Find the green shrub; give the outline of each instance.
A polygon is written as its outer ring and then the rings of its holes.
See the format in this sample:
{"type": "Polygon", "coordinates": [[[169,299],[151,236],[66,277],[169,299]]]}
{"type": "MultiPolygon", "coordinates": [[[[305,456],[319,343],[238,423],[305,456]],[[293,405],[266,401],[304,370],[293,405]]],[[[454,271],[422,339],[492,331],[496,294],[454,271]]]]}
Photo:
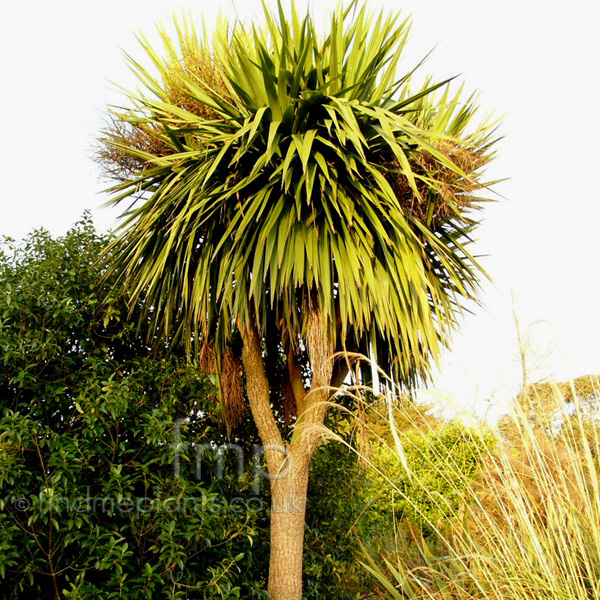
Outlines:
{"type": "Polygon", "coordinates": [[[350,421],[336,413],[330,415],[328,427],[345,442],[329,442],[317,452],[311,472],[310,493],[307,515],[305,585],[309,597],[348,600],[366,596],[375,588],[375,581],[358,565],[362,555],[361,542],[372,551],[389,555],[398,549],[398,536],[403,535],[404,558],[413,564],[417,562],[410,539],[423,535],[431,546],[436,542],[437,532],[461,506],[463,490],[476,480],[486,446],[493,444],[490,435],[481,436],[464,426],[454,423],[444,423],[428,413],[428,407],[398,401],[394,415],[409,472],[404,466],[395,449],[385,403],[380,399],[365,415],[362,427],[352,428],[350,421]],[[361,429],[367,440],[357,444],[357,429],[361,429]],[[360,455],[348,447],[358,445],[364,449],[360,455]]]}
{"type": "MultiPolygon", "coordinates": [[[[357,562],[360,549],[354,525],[367,504],[362,483],[363,469],[355,452],[343,443],[330,441],[322,444],[315,455],[311,468],[306,523],[304,562],[304,585],[306,596],[312,600],[353,600],[367,592],[370,586],[370,580],[357,562]]],[[[348,444],[352,441],[349,421],[333,411],[328,417],[327,426],[348,444]]]]}
{"type": "Polygon", "coordinates": [[[387,537],[394,532],[395,524],[405,522],[421,530],[426,538],[433,538],[439,529],[443,527],[449,516],[459,509],[465,487],[474,480],[481,462],[484,440],[474,435],[465,427],[456,423],[438,425],[428,430],[413,430],[399,434],[404,456],[404,462],[398,455],[397,450],[384,441],[373,444],[371,462],[374,468],[367,471],[365,482],[367,490],[363,494],[373,499],[360,525],[360,534],[362,539],[371,541],[375,535],[387,537]],[[461,477],[457,483],[456,473],[460,473],[461,477]]]}
{"type": "MultiPolygon", "coordinates": [[[[40,230],[21,243],[5,241],[0,258],[0,599],[50,598],[264,598],[268,558],[268,485],[263,481],[260,498],[255,497],[250,468],[240,481],[231,460],[227,460],[223,479],[218,479],[207,455],[203,459],[201,480],[195,479],[193,443],[219,445],[227,441],[211,382],[180,356],[177,349],[151,349],[141,333],[146,323],[138,324],[141,306],[128,307],[126,292],[114,281],[101,281],[106,264],[97,260],[108,239],[96,233],[88,216],[59,240],[40,230]],[[174,443],[179,438],[179,477],[174,473],[174,443]]],[[[380,549],[400,519],[428,531],[426,523],[443,521],[445,510],[456,506],[457,492],[438,469],[445,459],[470,476],[476,465],[476,447],[461,428],[442,427],[433,418],[403,419],[397,414],[409,466],[417,477],[409,478],[394,454],[388,425],[369,416],[374,462],[396,485],[366,467],[348,447],[331,441],[318,450],[311,471],[305,549],[305,590],[310,599],[352,600],[368,592],[373,582],[357,562],[360,552],[359,537],[380,549]],[[424,442],[414,430],[428,431],[424,442]],[[444,502],[432,502],[430,491],[444,502]]],[[[332,412],[327,425],[349,444],[354,444],[350,421],[332,412]]],[[[247,458],[257,435],[248,418],[234,436],[247,458]]]]}
{"type": "Polygon", "coordinates": [[[249,475],[240,480],[230,465],[220,480],[205,464],[201,481],[194,478],[192,444],[226,442],[212,384],[174,351],[152,351],[136,329],[137,306],[129,316],[124,292],[113,282],[100,282],[104,265],[96,261],[107,240],[96,234],[88,217],[57,241],[41,230],[32,234],[21,244],[5,241],[0,260],[0,597],[5,598],[218,598],[264,597],[266,546],[266,503],[247,505],[253,491],[249,475]],[[180,476],[174,473],[174,441],[182,442],[180,476]],[[190,417],[184,425],[177,420],[190,417]]]}

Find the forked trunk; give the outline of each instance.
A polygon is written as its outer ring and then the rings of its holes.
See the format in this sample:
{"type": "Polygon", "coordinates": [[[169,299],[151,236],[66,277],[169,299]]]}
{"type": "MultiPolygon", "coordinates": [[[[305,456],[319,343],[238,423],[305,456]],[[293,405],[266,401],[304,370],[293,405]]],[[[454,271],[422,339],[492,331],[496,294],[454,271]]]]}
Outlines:
{"type": "Polygon", "coordinates": [[[310,393],[305,393],[298,369],[299,381],[291,381],[299,414],[290,444],[285,445],[271,407],[269,385],[265,372],[260,337],[256,326],[238,323],[243,342],[242,358],[247,381],[247,395],[254,420],[264,447],[272,494],[270,525],[271,546],[268,590],[272,600],[302,600],[302,565],[309,464],[319,440],[329,394],[328,388],[332,375],[332,363],[330,359],[333,352],[328,336],[323,334],[319,311],[314,311],[309,316],[307,327],[307,346],[313,374],[310,393]]]}

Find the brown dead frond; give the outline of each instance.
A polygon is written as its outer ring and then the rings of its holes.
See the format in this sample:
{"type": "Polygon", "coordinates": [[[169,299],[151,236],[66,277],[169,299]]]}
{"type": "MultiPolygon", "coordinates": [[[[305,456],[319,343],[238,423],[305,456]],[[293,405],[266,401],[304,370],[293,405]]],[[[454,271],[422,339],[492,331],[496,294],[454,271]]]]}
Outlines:
{"type": "Polygon", "coordinates": [[[289,426],[297,415],[297,408],[292,386],[288,377],[283,377],[273,385],[273,399],[277,411],[281,416],[286,427],[289,426]]]}
{"type": "Polygon", "coordinates": [[[211,96],[217,96],[230,102],[232,100],[224,78],[223,69],[208,51],[193,51],[185,50],[180,60],[173,62],[170,70],[165,78],[165,82],[168,99],[173,104],[202,119],[211,120],[219,118],[218,112],[212,107],[195,98],[186,84],[187,80],[211,96]]]}
{"type": "Polygon", "coordinates": [[[236,354],[232,348],[228,346],[222,358],[220,377],[220,386],[223,409],[224,422],[229,436],[234,428],[241,422],[245,409],[243,383],[243,366],[240,357],[236,354]]]}
{"type": "Polygon", "coordinates": [[[216,361],[216,357],[214,349],[214,344],[213,340],[204,342],[200,348],[199,357],[199,366],[200,370],[206,373],[211,374],[215,374],[217,371],[216,361]]]}
{"type": "Polygon", "coordinates": [[[201,348],[199,358],[199,369],[209,374],[219,374],[219,387],[223,418],[228,435],[239,425],[245,411],[243,381],[243,367],[240,357],[231,346],[227,346],[221,358],[220,371],[217,367],[217,358],[214,348],[214,343],[211,341],[204,344],[201,348]]]}
{"type": "Polygon", "coordinates": [[[442,163],[439,158],[425,149],[414,154],[413,170],[419,195],[415,193],[399,162],[395,158],[384,165],[386,179],[403,207],[414,217],[421,222],[430,223],[437,221],[448,221],[469,208],[474,204],[473,192],[484,187],[474,176],[476,172],[485,162],[480,151],[446,141],[435,143],[435,148],[453,163],[462,172],[464,176],[442,163]]]}
{"type": "Polygon", "coordinates": [[[143,171],[151,167],[151,162],[126,149],[130,148],[135,151],[140,151],[157,158],[169,155],[172,151],[165,142],[155,125],[144,123],[133,124],[125,121],[114,112],[110,125],[104,129],[95,154],[95,160],[103,170],[103,174],[108,178],[123,182],[131,181],[143,171]]]}
{"type": "MultiPolygon", "coordinates": [[[[173,155],[176,150],[170,137],[174,131],[167,131],[155,122],[151,123],[137,117],[133,119],[126,113],[122,114],[115,111],[111,115],[111,121],[103,131],[94,157],[107,178],[123,182],[133,181],[143,171],[152,167],[152,160],[139,155],[140,153],[156,158],[173,155]]],[[[228,102],[233,101],[225,82],[224,71],[207,51],[196,51],[186,50],[180,59],[173,60],[163,74],[166,97],[160,99],[203,120],[219,119],[219,114],[214,108],[195,97],[190,86],[195,86],[211,97],[215,97],[228,102]]],[[[185,143],[194,146],[199,146],[203,143],[199,136],[194,137],[189,130],[180,135],[185,143]]]]}

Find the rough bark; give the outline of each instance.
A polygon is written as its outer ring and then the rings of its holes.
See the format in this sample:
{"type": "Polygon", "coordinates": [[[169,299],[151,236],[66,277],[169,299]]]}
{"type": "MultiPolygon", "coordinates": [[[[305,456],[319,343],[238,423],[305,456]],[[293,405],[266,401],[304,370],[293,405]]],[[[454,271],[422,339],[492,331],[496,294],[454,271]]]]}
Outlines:
{"type": "Polygon", "coordinates": [[[330,392],[329,385],[332,379],[333,363],[331,359],[333,349],[324,328],[318,311],[312,311],[308,318],[306,342],[313,374],[310,390],[306,394],[293,356],[288,356],[290,375],[299,412],[295,430],[289,445],[285,447],[270,404],[269,386],[265,371],[259,334],[256,326],[239,324],[243,345],[242,359],[247,380],[247,393],[252,413],[263,445],[274,449],[265,452],[270,479],[272,499],[271,512],[271,542],[268,590],[273,600],[302,600],[302,562],[309,467],[312,456],[318,445],[330,392]]]}
{"type": "Polygon", "coordinates": [[[270,524],[270,537],[271,541],[269,571],[269,583],[268,590],[273,600],[302,600],[303,551],[308,478],[308,456],[296,456],[293,467],[286,478],[271,481],[271,490],[272,498],[270,524]]]}
{"type": "Polygon", "coordinates": [[[271,408],[269,384],[265,372],[259,333],[255,325],[238,323],[243,343],[242,354],[242,361],[246,375],[246,382],[247,394],[253,418],[257,428],[262,443],[267,449],[265,453],[268,471],[271,476],[279,472],[282,467],[284,457],[282,437],[271,408]]]}

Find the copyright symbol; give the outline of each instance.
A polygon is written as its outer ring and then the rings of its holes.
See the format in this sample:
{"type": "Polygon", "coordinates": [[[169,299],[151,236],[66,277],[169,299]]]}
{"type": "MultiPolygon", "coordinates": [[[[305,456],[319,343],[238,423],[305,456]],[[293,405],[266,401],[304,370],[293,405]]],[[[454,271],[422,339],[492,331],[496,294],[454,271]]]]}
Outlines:
{"type": "Polygon", "coordinates": [[[14,506],[16,510],[21,511],[23,512],[28,510],[29,509],[31,505],[30,501],[26,498],[18,498],[13,500],[13,506],[14,506]]]}

